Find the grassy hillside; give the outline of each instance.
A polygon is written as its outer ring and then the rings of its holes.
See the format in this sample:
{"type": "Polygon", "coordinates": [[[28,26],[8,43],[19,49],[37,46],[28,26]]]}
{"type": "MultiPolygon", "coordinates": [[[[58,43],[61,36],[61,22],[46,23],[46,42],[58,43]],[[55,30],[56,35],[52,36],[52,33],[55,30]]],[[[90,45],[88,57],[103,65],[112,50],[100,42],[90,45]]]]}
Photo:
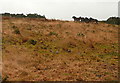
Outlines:
{"type": "Polygon", "coordinates": [[[85,23],[69,21],[49,20],[46,21],[41,19],[33,18],[35,19],[27,18],[13,18],[3,17],[3,43],[2,41],[3,47],[2,46],[3,52],[3,79],[6,79],[5,78],[10,81],[94,81],[117,80],[118,78],[118,29],[119,25],[114,25],[102,23],[95,24],[93,23],[85,23]]]}

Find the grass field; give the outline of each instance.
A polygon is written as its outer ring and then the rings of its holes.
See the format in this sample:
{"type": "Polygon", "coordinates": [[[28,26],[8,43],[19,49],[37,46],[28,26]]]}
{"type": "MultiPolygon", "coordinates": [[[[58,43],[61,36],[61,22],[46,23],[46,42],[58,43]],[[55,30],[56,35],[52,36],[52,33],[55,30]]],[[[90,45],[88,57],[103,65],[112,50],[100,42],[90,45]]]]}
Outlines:
{"type": "Polygon", "coordinates": [[[2,26],[3,31],[2,38],[3,38],[2,45],[3,54],[2,58],[3,62],[3,69],[2,71],[3,75],[3,79],[5,79],[9,81],[109,81],[118,80],[118,27],[120,27],[120,26],[102,23],[95,24],[93,23],[85,23],[69,21],[51,20],[49,20],[45,21],[40,19],[20,18],[13,18],[3,17],[2,26]]]}

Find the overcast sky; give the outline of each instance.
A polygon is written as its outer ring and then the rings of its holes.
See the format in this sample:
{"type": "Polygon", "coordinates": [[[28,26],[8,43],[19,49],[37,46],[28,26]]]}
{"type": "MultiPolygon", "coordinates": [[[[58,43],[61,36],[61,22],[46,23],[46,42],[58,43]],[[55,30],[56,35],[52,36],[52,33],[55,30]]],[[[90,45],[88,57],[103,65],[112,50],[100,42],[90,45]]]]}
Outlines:
{"type": "Polygon", "coordinates": [[[11,13],[25,13],[23,14],[32,13],[37,13],[43,15],[44,15],[48,18],[65,20],[72,20],[71,16],[72,18],[73,14],[75,16],[79,16],[77,17],[81,16],[92,17],[97,19],[102,20],[109,18],[111,16],[118,16],[118,1],[120,0],[0,0],[0,13],[8,12],[11,13]]]}

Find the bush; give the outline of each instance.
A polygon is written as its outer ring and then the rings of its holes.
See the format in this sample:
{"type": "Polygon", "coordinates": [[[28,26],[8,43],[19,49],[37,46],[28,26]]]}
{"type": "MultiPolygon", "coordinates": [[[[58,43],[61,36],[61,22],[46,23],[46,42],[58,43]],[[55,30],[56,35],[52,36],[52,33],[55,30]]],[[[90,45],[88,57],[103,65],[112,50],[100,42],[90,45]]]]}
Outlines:
{"type": "Polygon", "coordinates": [[[14,32],[16,34],[20,34],[20,33],[19,29],[15,29],[14,32]]]}
{"type": "Polygon", "coordinates": [[[32,39],[27,42],[33,45],[36,45],[37,41],[32,39]]]}
{"type": "Polygon", "coordinates": [[[95,33],[94,29],[93,31],[92,29],[92,33],[95,33]]]}
{"type": "Polygon", "coordinates": [[[12,26],[13,29],[17,29],[17,26],[12,26]]]}
{"type": "Polygon", "coordinates": [[[120,25],[120,18],[118,17],[111,17],[107,19],[106,23],[111,24],[115,24],[120,25]]]}
{"type": "Polygon", "coordinates": [[[77,36],[86,36],[82,33],[78,33],[77,36]]]}

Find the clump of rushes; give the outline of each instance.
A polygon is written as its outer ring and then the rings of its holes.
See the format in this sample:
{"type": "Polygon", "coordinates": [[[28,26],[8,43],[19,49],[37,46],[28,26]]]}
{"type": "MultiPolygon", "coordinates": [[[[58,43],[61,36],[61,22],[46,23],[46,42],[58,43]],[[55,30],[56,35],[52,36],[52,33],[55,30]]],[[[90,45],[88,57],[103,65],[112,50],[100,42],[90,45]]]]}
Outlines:
{"type": "Polygon", "coordinates": [[[27,30],[31,30],[31,27],[28,27],[27,30]]]}
{"type": "Polygon", "coordinates": [[[61,28],[61,24],[57,24],[57,26],[61,28]]]}
{"type": "Polygon", "coordinates": [[[20,34],[20,32],[18,28],[14,30],[15,35],[16,34],[20,34]]]}
{"type": "Polygon", "coordinates": [[[92,33],[95,33],[94,29],[93,31],[92,29],[92,33]]]}
{"type": "Polygon", "coordinates": [[[55,32],[50,32],[49,35],[59,35],[55,32]]]}
{"type": "Polygon", "coordinates": [[[14,29],[13,33],[18,34],[20,34],[20,30],[16,27],[18,26],[15,26],[15,25],[11,27],[14,29]]]}
{"type": "Polygon", "coordinates": [[[78,33],[77,36],[86,36],[82,33],[78,33]]]}
{"type": "Polygon", "coordinates": [[[32,39],[31,39],[27,41],[29,42],[27,43],[34,45],[36,45],[37,41],[32,39]]]}
{"type": "Polygon", "coordinates": [[[14,29],[16,29],[18,27],[14,25],[14,26],[11,27],[14,29]]]}

